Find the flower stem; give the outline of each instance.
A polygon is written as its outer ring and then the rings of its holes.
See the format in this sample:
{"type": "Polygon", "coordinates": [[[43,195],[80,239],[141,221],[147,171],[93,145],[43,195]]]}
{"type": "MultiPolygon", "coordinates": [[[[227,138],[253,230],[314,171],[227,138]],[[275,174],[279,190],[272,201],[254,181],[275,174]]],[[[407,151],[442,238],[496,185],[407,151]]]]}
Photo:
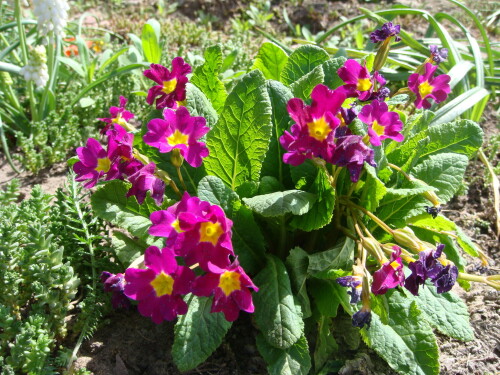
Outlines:
{"type": "Polygon", "coordinates": [[[496,289],[496,290],[500,290],[500,275],[483,276],[475,275],[459,272],[458,277],[459,279],[464,280],[484,283],[496,289]]]}
{"type": "Polygon", "coordinates": [[[393,235],[393,230],[385,223],[380,219],[372,213],[364,208],[355,204],[348,200],[345,200],[344,203],[349,206],[353,208],[357,209],[361,211],[368,216],[378,225],[385,231],[389,234],[393,235]]]}

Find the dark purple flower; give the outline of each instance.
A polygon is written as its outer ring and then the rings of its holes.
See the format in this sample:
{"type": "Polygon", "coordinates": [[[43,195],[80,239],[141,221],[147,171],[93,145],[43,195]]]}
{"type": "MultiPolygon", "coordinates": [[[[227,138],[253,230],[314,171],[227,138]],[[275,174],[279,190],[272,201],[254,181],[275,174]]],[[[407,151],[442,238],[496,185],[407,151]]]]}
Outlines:
{"type": "Polygon", "coordinates": [[[439,49],[437,45],[430,45],[429,47],[431,55],[432,60],[438,64],[439,64],[447,60],[448,56],[448,49],[444,48],[439,49]]]}
{"type": "Polygon", "coordinates": [[[165,183],[160,179],[154,175],[156,167],[155,163],[149,163],[148,165],[144,166],[128,178],[133,185],[127,193],[127,197],[135,195],[141,205],[146,197],[147,191],[150,191],[151,196],[158,205],[161,205],[164,197],[165,183]]]}
{"type": "Polygon", "coordinates": [[[449,84],[451,77],[445,74],[434,77],[433,76],[438,67],[427,62],[424,67],[425,71],[423,75],[417,73],[411,74],[408,80],[408,88],[416,94],[415,107],[428,109],[432,106],[428,99],[433,99],[437,104],[445,100],[451,91],[449,84]]]}
{"type": "Polygon", "coordinates": [[[386,39],[390,37],[395,36],[395,41],[399,41],[402,39],[398,36],[397,36],[400,32],[400,25],[393,25],[391,21],[382,25],[381,29],[377,29],[370,34],[370,39],[372,43],[382,42],[386,40],[386,39]]]}
{"type": "Polygon", "coordinates": [[[362,277],[354,275],[352,276],[346,276],[337,278],[336,281],[339,284],[344,287],[351,287],[351,290],[347,292],[351,296],[350,303],[355,304],[359,302],[361,297],[362,285],[362,277]]]}
{"type": "Polygon", "coordinates": [[[130,302],[124,294],[124,288],[126,284],[124,274],[121,273],[115,274],[106,271],[102,271],[100,278],[103,284],[103,288],[105,292],[112,292],[112,300],[111,300],[113,308],[117,309],[120,308],[128,309],[130,306],[130,302]]]}
{"type": "Polygon", "coordinates": [[[385,294],[387,290],[404,284],[405,278],[403,267],[403,263],[400,256],[401,254],[401,248],[395,245],[389,262],[384,263],[380,269],[374,272],[373,277],[373,282],[371,288],[372,294],[379,295],[385,294]]]}
{"type": "MultiPolygon", "coordinates": [[[[341,126],[348,125],[358,116],[358,112],[354,107],[348,108],[341,107],[340,109],[340,113],[339,117],[341,120],[341,126]]],[[[338,137],[338,135],[335,136],[338,137]]]]}
{"type": "Polygon", "coordinates": [[[389,97],[390,93],[390,89],[386,87],[381,87],[378,91],[374,93],[374,95],[373,99],[380,101],[380,102],[384,102],[387,97],[389,97]]]}
{"type": "Polygon", "coordinates": [[[441,206],[426,206],[426,212],[431,215],[434,219],[437,217],[441,210],[441,206]]]}
{"type": "Polygon", "coordinates": [[[358,135],[348,135],[337,140],[335,151],[332,158],[331,163],[335,165],[348,168],[350,173],[351,182],[357,182],[361,171],[365,162],[372,166],[376,166],[374,159],[374,151],[365,145],[362,140],[363,137],[358,135]]]}
{"type": "Polygon", "coordinates": [[[352,325],[355,327],[363,328],[366,324],[368,328],[369,328],[371,321],[372,318],[370,310],[364,307],[363,308],[354,314],[353,313],[352,320],[352,325]]]}

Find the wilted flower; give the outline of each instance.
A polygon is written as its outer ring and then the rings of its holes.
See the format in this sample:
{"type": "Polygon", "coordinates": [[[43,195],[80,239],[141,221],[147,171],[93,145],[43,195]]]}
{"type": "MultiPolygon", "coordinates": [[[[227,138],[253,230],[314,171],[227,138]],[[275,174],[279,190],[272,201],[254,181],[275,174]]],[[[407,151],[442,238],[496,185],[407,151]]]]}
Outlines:
{"type": "Polygon", "coordinates": [[[56,36],[62,36],[63,31],[66,26],[67,22],[69,6],[67,0],[33,0],[33,12],[37,19],[40,32],[44,35],[47,35],[52,30],[56,36]]]}
{"type": "Polygon", "coordinates": [[[154,175],[156,168],[155,163],[150,163],[138,170],[127,179],[131,182],[132,186],[127,193],[126,197],[136,196],[138,202],[142,204],[146,197],[147,192],[150,191],[151,196],[158,206],[163,202],[165,187],[165,183],[159,178],[154,175]]]}
{"type": "Polygon", "coordinates": [[[259,289],[257,287],[246,274],[242,267],[236,261],[226,268],[220,268],[212,264],[208,268],[208,273],[197,278],[193,283],[192,288],[193,294],[200,296],[214,296],[212,305],[211,312],[223,312],[227,321],[234,321],[238,318],[240,309],[250,313],[254,312],[254,307],[250,290],[253,289],[256,293],[259,289]]]}
{"type": "Polygon", "coordinates": [[[144,259],[145,265],[147,269],[128,268],[125,273],[126,284],[124,290],[125,295],[130,298],[139,301],[138,310],[143,316],[150,317],[156,324],[160,324],[164,320],[171,320],[175,319],[177,315],[182,315],[186,313],[188,308],[186,303],[181,296],[191,292],[191,284],[195,277],[194,272],[187,267],[179,266],[172,251],[167,248],[160,249],[154,246],[146,248],[144,259]]]}
{"type": "Polygon", "coordinates": [[[450,76],[443,74],[436,77],[432,77],[438,67],[427,62],[424,67],[425,71],[423,75],[416,73],[409,76],[408,83],[409,89],[416,94],[417,98],[415,104],[416,108],[424,108],[429,109],[432,105],[427,99],[433,99],[437,104],[445,100],[451,91],[449,84],[450,80],[450,76]]]}
{"type": "Polygon", "coordinates": [[[432,60],[438,64],[439,64],[447,60],[448,56],[448,49],[444,48],[439,49],[437,45],[430,45],[429,47],[431,55],[432,60]]]}
{"type": "Polygon", "coordinates": [[[361,310],[352,315],[352,326],[362,328],[366,325],[369,327],[371,323],[372,316],[371,315],[371,311],[370,309],[363,306],[361,310]]]}
{"type": "Polygon", "coordinates": [[[365,162],[375,167],[376,165],[374,158],[374,151],[365,145],[362,140],[362,136],[354,135],[348,135],[338,139],[336,143],[336,148],[330,163],[335,165],[348,168],[350,173],[351,182],[357,182],[361,171],[365,162]]]}
{"type": "Polygon", "coordinates": [[[191,117],[186,107],[179,107],[177,110],[165,109],[163,113],[164,119],[153,119],[148,124],[148,130],[143,139],[145,143],[157,148],[162,154],[177,149],[180,151],[180,155],[193,167],[199,167],[202,163],[202,159],[208,155],[209,151],[204,142],[198,140],[210,130],[206,125],[206,120],[202,117],[191,117]]]}
{"type": "Polygon", "coordinates": [[[29,59],[28,64],[21,68],[20,73],[26,81],[34,81],[37,87],[45,87],[46,84],[49,78],[48,71],[46,53],[44,46],[39,46],[30,49],[30,55],[29,59]]]}
{"type": "Polygon", "coordinates": [[[340,88],[334,91],[323,85],[317,85],[313,90],[311,94],[312,102],[310,106],[306,106],[301,99],[295,98],[288,101],[287,108],[290,116],[296,123],[291,127],[290,132],[286,131],[280,138],[280,143],[287,151],[283,156],[283,161],[294,166],[299,165],[307,159],[319,157],[330,163],[335,147],[334,139],[335,137],[335,129],[341,124],[337,114],[346,98],[346,93],[344,89],[340,88]]]}
{"type": "Polygon", "coordinates": [[[109,111],[112,117],[108,118],[98,118],[98,120],[106,122],[108,124],[100,131],[103,135],[109,128],[111,124],[117,124],[121,126],[126,129],[130,128],[128,121],[134,118],[134,114],[126,110],[125,107],[127,103],[127,99],[121,95],[119,100],[120,104],[120,107],[116,107],[114,106],[110,107],[109,111]]]}
{"type": "Polygon", "coordinates": [[[380,269],[374,272],[373,277],[373,282],[371,288],[372,293],[378,295],[385,294],[387,290],[404,284],[405,278],[402,261],[400,256],[401,254],[401,248],[394,246],[390,259],[387,263],[384,263],[380,269]]]}
{"type": "Polygon", "coordinates": [[[156,109],[171,108],[176,106],[177,102],[184,101],[186,97],[186,84],[188,81],[187,74],[191,73],[191,66],[185,62],[181,57],[177,57],[172,60],[172,71],[170,71],[165,67],[159,64],[151,64],[150,69],[144,71],[144,75],[158,84],[149,89],[146,101],[150,106],[156,101],[156,109]]]}
{"type": "Polygon", "coordinates": [[[371,96],[374,90],[374,85],[375,81],[381,86],[385,85],[386,81],[381,74],[376,71],[372,78],[366,66],[360,65],[356,60],[350,59],[345,62],[344,66],[338,69],[338,75],[345,83],[344,87],[350,91],[349,97],[358,97],[360,101],[372,100],[371,96]]]}
{"type": "Polygon", "coordinates": [[[130,302],[124,294],[125,281],[124,274],[121,273],[115,274],[106,271],[102,271],[100,278],[103,284],[103,288],[105,292],[112,292],[112,298],[111,300],[113,308],[117,309],[120,308],[124,308],[126,309],[130,307],[130,302]]]}
{"type": "Polygon", "coordinates": [[[404,286],[414,295],[418,295],[418,290],[420,285],[424,285],[426,279],[430,279],[437,288],[437,293],[443,293],[449,291],[455,283],[458,276],[458,271],[457,267],[451,264],[444,266],[438,259],[442,254],[445,245],[441,244],[437,244],[436,250],[431,249],[423,251],[419,253],[419,260],[409,263],[408,267],[412,270],[412,274],[406,278],[404,286]]]}
{"type": "Polygon", "coordinates": [[[404,138],[400,132],[403,128],[403,124],[400,119],[398,113],[388,111],[388,107],[386,103],[375,100],[370,104],[364,106],[358,116],[360,120],[368,125],[368,134],[370,138],[370,143],[374,146],[381,146],[381,140],[388,139],[392,139],[400,143],[404,138]]]}
{"type": "Polygon", "coordinates": [[[399,41],[402,39],[398,36],[397,36],[400,32],[400,25],[393,25],[391,21],[387,23],[383,24],[381,28],[374,31],[370,34],[370,39],[372,43],[382,42],[386,40],[386,39],[390,37],[395,36],[395,41],[399,41]]]}
{"type": "Polygon", "coordinates": [[[431,215],[434,219],[437,217],[441,210],[441,206],[426,206],[426,212],[431,215]]]}
{"type": "Polygon", "coordinates": [[[362,282],[362,276],[354,275],[350,276],[346,276],[337,278],[336,281],[339,284],[344,287],[351,287],[351,291],[346,292],[351,296],[350,303],[355,304],[359,302],[361,298],[362,282]]]}

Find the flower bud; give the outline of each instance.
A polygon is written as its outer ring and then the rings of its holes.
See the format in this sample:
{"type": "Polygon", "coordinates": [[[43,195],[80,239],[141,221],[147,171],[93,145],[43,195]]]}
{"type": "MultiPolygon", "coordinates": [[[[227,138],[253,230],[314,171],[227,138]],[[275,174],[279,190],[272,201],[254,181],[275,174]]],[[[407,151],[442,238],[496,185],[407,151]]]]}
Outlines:
{"type": "Polygon", "coordinates": [[[184,160],[185,159],[181,156],[180,151],[179,149],[173,149],[171,155],[171,162],[176,168],[180,168],[181,167],[184,160]]]}
{"type": "Polygon", "coordinates": [[[418,239],[414,233],[409,227],[398,229],[393,230],[393,236],[396,242],[400,245],[413,251],[418,252],[425,250],[423,243],[418,239]]]}
{"type": "Polygon", "coordinates": [[[380,246],[379,242],[373,238],[369,237],[362,237],[361,242],[362,246],[371,254],[375,256],[379,261],[384,262],[384,257],[382,249],[380,246]]]}

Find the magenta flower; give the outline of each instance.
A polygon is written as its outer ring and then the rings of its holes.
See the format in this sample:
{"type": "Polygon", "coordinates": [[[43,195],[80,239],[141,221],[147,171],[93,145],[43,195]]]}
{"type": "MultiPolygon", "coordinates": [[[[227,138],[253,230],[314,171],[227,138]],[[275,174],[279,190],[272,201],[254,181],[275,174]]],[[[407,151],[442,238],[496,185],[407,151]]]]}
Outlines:
{"type": "MultiPolygon", "coordinates": [[[[179,220],[179,215],[193,215],[196,217],[202,217],[207,214],[211,206],[209,202],[202,201],[197,197],[191,197],[186,191],[181,200],[168,208],[167,210],[156,211],[150,214],[150,218],[152,225],[149,229],[149,234],[158,237],[167,237],[166,246],[173,248],[176,252],[181,249],[186,235],[190,235],[189,231],[193,228],[184,221],[182,223],[183,227],[181,229],[181,224],[179,220]]],[[[186,253],[181,250],[180,253],[186,253]]]]}
{"type": "Polygon", "coordinates": [[[365,145],[362,140],[362,136],[354,135],[348,135],[337,139],[336,148],[331,163],[343,167],[347,167],[350,173],[351,182],[357,182],[361,171],[365,162],[375,167],[376,165],[374,158],[374,151],[365,145]]]}
{"type": "Polygon", "coordinates": [[[386,81],[377,71],[374,75],[373,78],[366,67],[359,64],[356,60],[348,59],[345,63],[343,67],[339,68],[337,72],[340,78],[344,81],[346,89],[350,91],[349,97],[358,97],[360,101],[370,100],[374,90],[374,85],[375,81],[381,86],[385,85],[386,81]]]}
{"type": "Polygon", "coordinates": [[[134,136],[132,133],[128,133],[121,125],[115,124],[114,126],[110,126],[105,133],[108,137],[108,144],[107,151],[108,155],[111,160],[115,160],[117,157],[123,161],[128,161],[133,159],[133,148],[134,136]]]}
{"type": "Polygon", "coordinates": [[[125,273],[126,284],[124,290],[125,295],[131,299],[139,301],[138,310],[143,316],[150,317],[156,324],[160,324],[164,320],[171,320],[175,319],[177,315],[182,315],[186,313],[188,308],[186,303],[181,296],[191,292],[191,284],[195,277],[194,272],[187,267],[179,266],[172,251],[167,248],[160,249],[154,246],[146,248],[144,257],[146,269],[142,269],[128,268],[125,273]]]}
{"type": "Polygon", "coordinates": [[[236,261],[225,269],[210,265],[208,273],[202,276],[197,277],[192,286],[193,294],[200,296],[214,296],[212,305],[211,312],[223,312],[226,320],[231,322],[237,319],[241,310],[251,313],[254,312],[254,307],[250,288],[257,292],[258,288],[251,280],[237,261],[236,261]]]}
{"type": "Polygon", "coordinates": [[[415,103],[414,103],[417,109],[422,107],[428,109],[432,106],[428,99],[433,99],[437,104],[445,100],[451,91],[449,84],[450,80],[450,76],[443,74],[436,77],[432,77],[438,67],[430,63],[426,63],[424,68],[426,72],[422,75],[415,73],[410,76],[408,80],[408,86],[411,91],[415,93],[417,97],[415,103]]]}
{"type": "Polygon", "coordinates": [[[106,122],[108,124],[100,131],[103,135],[109,128],[111,124],[117,124],[124,127],[128,127],[128,121],[134,118],[134,114],[124,109],[127,103],[127,99],[120,95],[120,107],[116,107],[114,106],[110,107],[109,111],[112,117],[108,118],[98,118],[98,120],[106,122]]]}
{"type": "Polygon", "coordinates": [[[402,39],[398,36],[397,36],[400,32],[400,25],[393,25],[391,21],[387,23],[383,24],[381,28],[374,31],[370,34],[370,39],[372,43],[382,42],[386,40],[388,38],[395,36],[395,41],[399,41],[402,39]]]}
{"type": "Polygon", "coordinates": [[[177,57],[172,60],[172,72],[160,64],[151,64],[150,69],[144,71],[144,75],[158,84],[149,89],[147,97],[147,104],[152,105],[156,101],[156,109],[171,108],[175,107],[177,102],[184,101],[186,97],[186,84],[188,81],[187,74],[191,73],[192,70],[190,65],[184,62],[184,61],[181,57],[177,57]]]}
{"type": "Polygon", "coordinates": [[[127,309],[130,307],[130,302],[124,294],[124,288],[126,284],[124,274],[121,273],[115,274],[106,271],[102,271],[100,278],[103,284],[103,288],[105,292],[112,292],[112,297],[111,302],[114,309],[122,308],[127,309]]]}
{"type": "Polygon", "coordinates": [[[170,152],[175,149],[179,150],[182,157],[193,167],[199,167],[202,163],[202,159],[208,155],[209,151],[204,142],[197,141],[210,130],[206,125],[206,120],[202,117],[191,117],[186,107],[179,107],[177,110],[165,109],[163,113],[164,119],[153,119],[148,124],[148,130],[143,139],[145,143],[157,148],[162,153],[170,152]]]}
{"type": "Polygon", "coordinates": [[[401,254],[401,248],[394,246],[393,249],[394,251],[391,255],[390,262],[384,263],[380,269],[374,272],[373,277],[373,282],[371,288],[372,293],[378,295],[385,294],[387,290],[404,284],[405,278],[403,267],[403,263],[400,256],[401,254]]]}
{"type": "Polygon", "coordinates": [[[302,163],[307,159],[315,157],[319,157],[329,162],[332,158],[335,147],[334,139],[335,137],[335,130],[341,123],[337,115],[341,107],[347,96],[344,88],[340,88],[333,91],[320,84],[315,87],[311,94],[312,104],[307,107],[301,99],[295,98],[288,101],[287,108],[290,116],[296,123],[291,127],[290,132],[286,131],[280,138],[280,142],[283,148],[288,151],[283,155],[283,162],[296,166],[302,163]]]}
{"type": "Polygon", "coordinates": [[[386,103],[374,100],[371,104],[364,106],[358,116],[360,120],[368,125],[368,134],[370,138],[370,143],[374,146],[381,146],[381,140],[389,138],[401,143],[404,137],[400,132],[403,128],[403,124],[400,119],[398,114],[395,112],[389,112],[388,107],[386,103]]]}
{"type": "Polygon", "coordinates": [[[79,161],[73,165],[73,169],[77,176],[74,180],[79,181],[87,181],[82,185],[86,188],[90,188],[96,185],[97,181],[102,177],[106,175],[106,180],[114,179],[117,175],[118,166],[108,156],[108,154],[97,140],[90,138],[87,141],[86,146],[77,148],[76,151],[79,161]]]}
{"type": "Polygon", "coordinates": [[[146,197],[147,192],[150,191],[151,196],[158,206],[163,202],[165,183],[160,179],[154,175],[156,167],[155,163],[150,163],[137,171],[127,179],[132,183],[132,186],[127,193],[126,197],[136,196],[138,203],[142,204],[146,197]]]}

